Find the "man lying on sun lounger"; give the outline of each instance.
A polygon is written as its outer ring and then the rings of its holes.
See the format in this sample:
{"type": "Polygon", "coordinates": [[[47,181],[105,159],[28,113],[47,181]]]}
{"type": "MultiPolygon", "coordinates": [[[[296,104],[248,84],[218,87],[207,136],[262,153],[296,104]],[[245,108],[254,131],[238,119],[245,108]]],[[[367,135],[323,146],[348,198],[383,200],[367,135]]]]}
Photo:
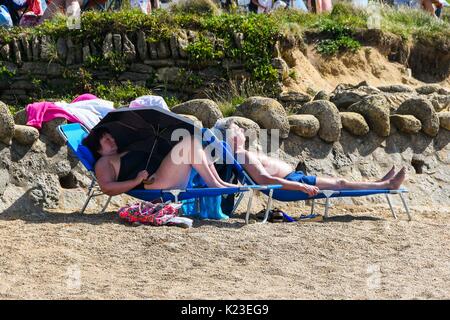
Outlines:
{"type": "Polygon", "coordinates": [[[321,177],[305,175],[302,171],[294,171],[290,165],[278,159],[269,157],[261,152],[257,152],[245,150],[245,139],[244,130],[236,125],[232,119],[222,119],[217,121],[214,128],[220,131],[223,137],[230,145],[238,160],[253,180],[258,184],[277,184],[282,185],[282,189],[289,190],[296,190],[306,193],[310,196],[314,196],[321,190],[349,190],[390,189],[394,190],[399,189],[406,176],[405,167],[401,168],[396,174],[394,166],[383,178],[377,181],[368,182],[358,181],[349,181],[343,178],[321,177]]]}

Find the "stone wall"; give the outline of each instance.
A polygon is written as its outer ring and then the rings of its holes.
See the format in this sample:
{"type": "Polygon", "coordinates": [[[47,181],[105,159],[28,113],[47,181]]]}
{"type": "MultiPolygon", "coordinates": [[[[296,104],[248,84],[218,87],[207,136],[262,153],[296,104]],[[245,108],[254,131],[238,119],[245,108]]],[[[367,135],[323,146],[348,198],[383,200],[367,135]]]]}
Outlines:
{"type": "MultiPolygon", "coordinates": [[[[28,36],[22,35],[8,43],[0,45],[0,66],[4,67],[0,75],[0,100],[9,103],[20,103],[36,96],[43,84],[51,88],[60,89],[73,84],[75,74],[82,67],[90,72],[93,80],[107,83],[113,79],[120,81],[131,81],[133,84],[157,88],[164,84],[164,90],[184,92],[191,97],[197,93],[207,84],[223,79],[225,74],[232,78],[249,76],[241,61],[231,61],[226,59],[199,63],[192,63],[189,59],[186,50],[188,44],[196,39],[198,32],[187,30],[183,30],[173,33],[170,39],[155,43],[146,41],[147,35],[142,31],[126,34],[107,34],[102,42],[88,41],[77,42],[69,37],[65,38],[61,37],[56,39],[49,36],[28,36]],[[99,59],[107,59],[114,60],[116,65],[111,64],[99,63],[99,59]]],[[[236,35],[236,45],[239,45],[240,37],[236,35]]],[[[213,44],[216,40],[212,34],[210,38],[213,44]]]]}

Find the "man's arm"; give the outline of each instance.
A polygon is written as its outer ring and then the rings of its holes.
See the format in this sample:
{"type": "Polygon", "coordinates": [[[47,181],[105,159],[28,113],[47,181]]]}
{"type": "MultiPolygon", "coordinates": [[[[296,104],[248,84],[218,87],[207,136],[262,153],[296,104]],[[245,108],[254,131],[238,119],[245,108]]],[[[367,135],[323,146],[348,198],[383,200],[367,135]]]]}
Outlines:
{"type": "Polygon", "coordinates": [[[254,155],[250,152],[246,152],[246,161],[244,165],[244,168],[257,184],[265,185],[272,184],[277,184],[282,185],[282,189],[300,191],[306,193],[310,196],[313,196],[317,194],[319,190],[316,186],[313,186],[297,182],[291,181],[281,178],[273,176],[267,172],[263,165],[256,155],[254,155]]]}
{"type": "Polygon", "coordinates": [[[96,177],[101,190],[101,191],[110,196],[115,196],[126,192],[134,188],[139,185],[142,181],[148,177],[148,173],[145,171],[140,171],[136,178],[120,182],[116,181],[115,172],[113,167],[108,158],[103,158],[98,161],[95,167],[96,177]]]}

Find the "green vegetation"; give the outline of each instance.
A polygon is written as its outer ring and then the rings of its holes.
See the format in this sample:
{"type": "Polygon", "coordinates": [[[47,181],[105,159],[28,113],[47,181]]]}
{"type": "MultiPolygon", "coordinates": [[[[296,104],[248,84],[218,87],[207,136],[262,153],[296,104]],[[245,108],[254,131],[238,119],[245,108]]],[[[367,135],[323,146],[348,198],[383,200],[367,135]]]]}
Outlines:
{"type": "Polygon", "coordinates": [[[238,81],[233,80],[221,85],[214,85],[205,89],[205,95],[210,99],[217,103],[222,113],[225,117],[230,116],[235,112],[237,106],[243,103],[248,98],[254,96],[276,96],[276,92],[267,87],[265,82],[248,80],[238,81]]]}
{"type": "Polygon", "coordinates": [[[115,52],[112,52],[106,56],[100,56],[92,55],[94,56],[89,56],[86,65],[86,67],[93,69],[98,69],[107,68],[107,70],[111,71],[116,75],[123,72],[127,70],[127,62],[125,58],[121,55],[115,52]]]}
{"type": "MultiPolygon", "coordinates": [[[[450,17],[444,15],[443,20],[436,19],[422,10],[403,8],[398,9],[386,5],[380,4],[381,26],[381,31],[388,32],[401,36],[406,40],[419,40],[438,39],[450,41],[450,17]]],[[[367,22],[370,15],[364,10],[355,8],[347,3],[338,3],[334,5],[332,12],[316,15],[293,10],[287,11],[277,11],[272,16],[285,27],[293,23],[297,25],[296,29],[303,33],[307,31],[312,32],[320,32],[323,25],[327,23],[330,27],[330,20],[334,22],[336,26],[346,27],[354,31],[361,29],[367,29],[367,22]]]]}
{"type": "Polygon", "coordinates": [[[115,106],[121,106],[128,105],[131,101],[140,96],[152,94],[151,90],[143,86],[135,85],[128,81],[124,83],[116,83],[112,82],[105,84],[98,84],[93,88],[92,93],[100,98],[114,102],[115,106]]]}
{"type": "Polygon", "coordinates": [[[339,52],[346,51],[350,51],[355,52],[359,49],[361,45],[359,42],[352,38],[354,32],[353,28],[341,23],[331,19],[324,19],[320,27],[320,31],[326,35],[327,35],[327,39],[324,39],[320,41],[317,47],[318,52],[325,55],[333,55],[339,52]]]}
{"type": "Polygon", "coordinates": [[[134,84],[129,81],[125,81],[121,82],[114,80],[103,82],[93,80],[91,73],[85,69],[81,68],[75,71],[66,70],[65,75],[66,82],[50,83],[45,80],[30,77],[31,82],[38,88],[26,103],[38,101],[58,101],[63,100],[69,102],[73,100],[78,95],[85,92],[91,93],[100,98],[114,102],[115,107],[126,105],[137,97],[152,94],[151,90],[144,86],[134,84]]]}
{"type": "Polygon", "coordinates": [[[219,7],[217,5],[213,0],[182,0],[172,6],[171,11],[175,13],[182,13],[180,14],[186,13],[204,15],[216,15],[220,13],[219,7]]]}
{"type": "Polygon", "coordinates": [[[220,59],[224,57],[224,52],[221,50],[216,50],[214,42],[201,34],[195,41],[191,43],[187,46],[186,50],[191,60],[198,62],[207,61],[213,59],[220,59]]]}
{"type": "Polygon", "coordinates": [[[8,67],[3,64],[3,62],[0,62],[0,80],[3,80],[12,78],[15,74],[15,72],[10,70],[8,67]]]}
{"type": "Polygon", "coordinates": [[[421,10],[413,10],[403,9],[395,10],[386,6],[382,11],[382,30],[391,32],[400,36],[406,40],[419,41],[432,44],[441,43],[450,43],[450,19],[447,15],[447,19],[439,20],[421,10]]]}

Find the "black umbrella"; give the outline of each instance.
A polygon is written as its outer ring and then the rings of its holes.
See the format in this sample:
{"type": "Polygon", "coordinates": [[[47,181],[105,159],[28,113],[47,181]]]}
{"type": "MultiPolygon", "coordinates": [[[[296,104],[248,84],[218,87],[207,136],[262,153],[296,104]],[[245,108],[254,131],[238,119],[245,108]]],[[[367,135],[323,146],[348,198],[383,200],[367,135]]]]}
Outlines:
{"type": "Polygon", "coordinates": [[[197,127],[192,120],[191,120],[159,107],[152,107],[132,108],[124,107],[108,113],[92,130],[106,127],[115,140],[120,152],[127,151],[144,151],[149,153],[149,157],[147,160],[146,170],[151,159],[162,161],[164,158],[179,141],[171,137],[175,130],[184,129],[186,133],[192,135],[201,133],[201,128],[197,127]]]}

